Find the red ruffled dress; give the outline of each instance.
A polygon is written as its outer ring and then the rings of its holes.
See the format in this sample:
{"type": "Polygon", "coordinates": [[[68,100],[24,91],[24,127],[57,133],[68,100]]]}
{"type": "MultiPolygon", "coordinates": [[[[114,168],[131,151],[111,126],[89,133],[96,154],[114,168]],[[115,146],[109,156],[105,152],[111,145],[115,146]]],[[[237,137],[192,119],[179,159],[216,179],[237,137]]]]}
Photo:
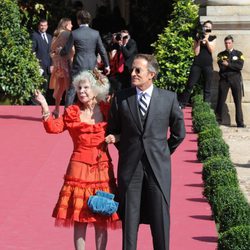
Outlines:
{"type": "Polygon", "coordinates": [[[60,133],[66,130],[68,130],[73,141],[74,147],[64,179],[64,183],[61,189],[57,203],[53,211],[52,216],[56,218],[55,224],[58,226],[69,226],[74,224],[74,222],[95,223],[105,226],[115,228],[117,227],[116,223],[119,219],[117,212],[110,216],[106,216],[94,213],[88,208],[87,203],[89,196],[94,195],[98,189],[99,190],[116,194],[116,185],[113,168],[106,144],[104,140],[105,136],[105,131],[107,124],[107,116],[109,108],[109,104],[102,102],[100,104],[101,113],[103,113],[104,121],[96,124],[88,124],[80,121],[80,107],[76,105],[69,106],[65,111],[62,117],[55,119],[49,116],[48,120],[44,121],[44,127],[48,133],[60,133]]]}

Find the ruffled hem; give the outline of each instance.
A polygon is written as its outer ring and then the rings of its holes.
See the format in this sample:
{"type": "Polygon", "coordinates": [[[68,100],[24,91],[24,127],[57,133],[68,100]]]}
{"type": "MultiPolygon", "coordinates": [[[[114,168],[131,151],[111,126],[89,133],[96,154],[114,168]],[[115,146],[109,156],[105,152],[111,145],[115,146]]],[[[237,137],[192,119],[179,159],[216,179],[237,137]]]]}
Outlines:
{"type": "Polygon", "coordinates": [[[93,223],[107,227],[112,228],[117,228],[116,221],[119,221],[119,217],[117,213],[115,213],[110,216],[101,215],[96,213],[93,213],[88,206],[87,203],[90,196],[95,194],[99,190],[111,193],[116,194],[117,189],[114,176],[112,164],[108,162],[103,163],[104,166],[100,168],[90,165],[78,162],[71,162],[68,167],[67,172],[64,178],[64,183],[60,192],[58,201],[55,207],[52,216],[57,219],[55,222],[56,226],[62,226],[67,227],[72,226],[74,222],[87,223],[93,223]]]}
{"type": "Polygon", "coordinates": [[[116,179],[114,178],[110,180],[110,179],[98,181],[84,181],[73,177],[67,176],[65,174],[64,180],[65,178],[65,182],[64,185],[68,185],[72,187],[87,188],[91,188],[96,189],[100,188],[103,189],[107,188],[113,185],[114,186],[115,186],[114,182],[115,184],[116,179]]]}
{"type": "Polygon", "coordinates": [[[103,221],[92,219],[94,220],[85,220],[77,221],[73,219],[64,219],[56,218],[55,221],[55,226],[58,227],[63,227],[68,228],[73,227],[75,222],[86,223],[91,226],[98,225],[99,227],[108,228],[114,230],[123,228],[122,227],[122,223],[118,216],[118,215],[114,216],[113,217],[113,218],[109,220],[103,220],[103,221]]]}

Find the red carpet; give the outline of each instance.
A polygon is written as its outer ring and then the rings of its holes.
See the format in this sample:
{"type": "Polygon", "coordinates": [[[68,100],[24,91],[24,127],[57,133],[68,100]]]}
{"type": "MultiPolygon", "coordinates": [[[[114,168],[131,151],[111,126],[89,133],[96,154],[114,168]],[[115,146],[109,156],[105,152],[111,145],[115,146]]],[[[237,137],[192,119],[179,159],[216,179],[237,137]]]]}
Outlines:
{"type": "MultiPolygon", "coordinates": [[[[0,250],[73,250],[73,229],[54,228],[54,221],[51,215],[54,206],[62,183],[64,174],[73,145],[67,132],[59,135],[52,135],[46,134],[41,123],[40,114],[40,107],[34,106],[0,106],[0,135],[1,141],[0,150],[0,186],[1,194],[0,217],[0,250]]],[[[211,217],[210,207],[202,195],[201,164],[196,161],[196,154],[197,148],[196,135],[192,133],[192,125],[190,109],[185,109],[185,119],[187,131],[187,135],[185,140],[172,157],[172,189],[171,212],[171,250],[216,250],[217,235],[215,225],[211,217]]],[[[138,237],[138,250],[153,250],[149,227],[141,224],[138,237]]],[[[110,231],[107,250],[121,249],[121,230],[110,231]]],[[[95,250],[93,228],[88,228],[86,250],[95,250]]],[[[111,147],[114,165],[117,163],[117,155],[115,149],[111,147]]]]}

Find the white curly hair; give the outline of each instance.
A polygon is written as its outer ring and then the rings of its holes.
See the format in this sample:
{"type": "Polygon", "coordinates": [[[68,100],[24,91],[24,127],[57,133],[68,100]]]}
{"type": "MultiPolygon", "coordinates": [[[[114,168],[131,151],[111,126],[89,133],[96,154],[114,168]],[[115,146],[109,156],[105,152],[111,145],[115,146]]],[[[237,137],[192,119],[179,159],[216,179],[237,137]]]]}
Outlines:
{"type": "Polygon", "coordinates": [[[73,86],[77,89],[80,83],[84,82],[87,80],[88,80],[93,91],[96,95],[97,102],[104,101],[105,101],[109,92],[110,88],[110,84],[108,78],[100,73],[99,71],[95,70],[86,70],[81,72],[73,78],[73,86]]]}

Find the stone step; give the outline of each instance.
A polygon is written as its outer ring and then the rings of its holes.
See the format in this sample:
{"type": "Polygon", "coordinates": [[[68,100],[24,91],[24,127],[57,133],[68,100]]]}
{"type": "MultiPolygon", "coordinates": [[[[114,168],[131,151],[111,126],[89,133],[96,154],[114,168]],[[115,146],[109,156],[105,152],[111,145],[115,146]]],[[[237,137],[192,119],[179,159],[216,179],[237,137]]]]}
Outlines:
{"type": "Polygon", "coordinates": [[[226,16],[207,15],[209,16],[201,16],[200,19],[201,23],[205,22],[207,20],[212,20],[213,24],[213,29],[217,29],[218,30],[222,29],[223,30],[229,27],[230,25],[230,29],[233,29],[246,30],[250,29],[250,15],[246,15],[242,16],[238,15],[226,16]]]}
{"type": "MultiPolygon", "coordinates": [[[[227,125],[236,125],[235,118],[235,106],[233,101],[233,97],[231,93],[231,90],[229,90],[227,98],[226,103],[223,108],[222,120],[222,124],[227,125]]],[[[247,126],[250,126],[250,89],[249,82],[248,84],[244,86],[244,96],[242,99],[242,108],[243,112],[244,122],[247,126]]],[[[218,95],[217,90],[218,90],[214,85],[214,88],[212,88],[212,106],[215,110],[216,107],[218,95]]]]}
{"type": "Polygon", "coordinates": [[[207,6],[206,9],[206,15],[209,16],[230,16],[234,15],[239,16],[246,16],[250,14],[250,6],[207,6]]]}
{"type": "MultiPolygon", "coordinates": [[[[227,125],[236,125],[235,118],[235,108],[234,103],[226,103],[224,107],[223,106],[222,124],[227,125]]],[[[250,103],[242,103],[243,115],[244,119],[244,123],[248,126],[250,125],[250,103]]]]}

